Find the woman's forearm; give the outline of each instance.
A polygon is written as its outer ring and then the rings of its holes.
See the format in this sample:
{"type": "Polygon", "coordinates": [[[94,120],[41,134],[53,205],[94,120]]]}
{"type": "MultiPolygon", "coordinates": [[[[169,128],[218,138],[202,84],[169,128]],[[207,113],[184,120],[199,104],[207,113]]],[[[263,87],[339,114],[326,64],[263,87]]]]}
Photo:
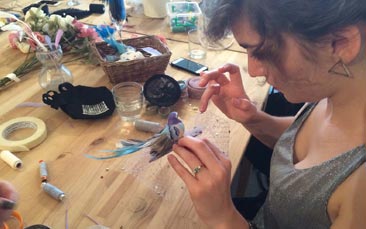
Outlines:
{"type": "Polygon", "coordinates": [[[231,229],[235,228],[246,229],[250,229],[249,224],[241,215],[236,209],[233,209],[233,210],[226,218],[225,222],[221,222],[220,224],[215,225],[211,225],[210,228],[217,229],[231,229]]]}
{"type": "Polygon", "coordinates": [[[258,116],[249,124],[243,124],[244,127],[254,136],[260,141],[267,146],[273,148],[279,138],[282,134],[290,125],[295,119],[293,116],[289,117],[280,117],[272,116],[262,111],[259,111],[258,116]]]}

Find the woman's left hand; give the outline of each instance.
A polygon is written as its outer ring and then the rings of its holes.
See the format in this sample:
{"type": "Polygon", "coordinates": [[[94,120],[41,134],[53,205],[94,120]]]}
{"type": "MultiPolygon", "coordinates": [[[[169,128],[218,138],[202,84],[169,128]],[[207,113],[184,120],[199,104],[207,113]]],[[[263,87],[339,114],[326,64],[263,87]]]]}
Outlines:
{"type": "Polygon", "coordinates": [[[232,202],[230,193],[231,173],[231,162],[225,154],[213,144],[207,140],[203,140],[190,137],[184,137],[179,140],[178,144],[174,145],[173,149],[184,161],[192,172],[188,170],[178,161],[176,157],[172,155],[168,155],[168,160],[173,168],[185,183],[189,191],[192,200],[198,214],[203,221],[210,226],[219,225],[231,218],[231,214],[235,213],[235,208],[232,202]],[[194,174],[195,167],[197,172],[194,174]]]}

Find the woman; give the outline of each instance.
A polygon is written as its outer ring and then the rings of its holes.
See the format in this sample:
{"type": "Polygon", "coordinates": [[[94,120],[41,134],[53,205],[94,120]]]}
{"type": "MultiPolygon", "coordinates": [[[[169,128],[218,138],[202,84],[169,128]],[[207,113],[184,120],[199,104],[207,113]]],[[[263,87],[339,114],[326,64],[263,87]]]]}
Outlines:
{"type": "Polygon", "coordinates": [[[210,99],[226,115],[240,123],[262,142],[274,149],[271,165],[269,192],[265,203],[252,223],[243,219],[233,205],[230,194],[230,162],[217,147],[208,141],[186,137],[181,139],[173,149],[191,168],[192,172],[184,168],[172,154],[167,159],[186,184],[197,212],[202,220],[211,228],[364,228],[366,224],[366,164],[365,132],[366,84],[366,52],[365,48],[366,20],[366,5],[363,0],[316,0],[312,1],[292,0],[221,0],[211,4],[215,18],[208,27],[208,36],[214,39],[218,39],[231,29],[237,41],[248,53],[248,72],[252,77],[265,76],[268,83],[283,93],[291,103],[309,102],[296,117],[281,118],[270,116],[258,110],[250,101],[243,88],[239,67],[231,64],[227,64],[216,70],[202,74],[201,86],[209,85],[201,100],[201,112],[205,111],[210,99]]]}

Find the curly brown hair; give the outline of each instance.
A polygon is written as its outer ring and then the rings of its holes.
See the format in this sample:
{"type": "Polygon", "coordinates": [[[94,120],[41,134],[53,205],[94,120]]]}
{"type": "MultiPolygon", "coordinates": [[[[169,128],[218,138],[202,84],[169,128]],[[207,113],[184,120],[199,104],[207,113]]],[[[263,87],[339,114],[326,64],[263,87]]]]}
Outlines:
{"type": "Polygon", "coordinates": [[[336,35],[337,32],[350,25],[356,25],[361,22],[366,22],[366,5],[365,0],[265,0],[207,0],[203,2],[203,12],[212,19],[208,25],[206,31],[207,36],[212,40],[217,40],[223,37],[230,31],[232,26],[240,20],[248,19],[252,27],[262,37],[262,44],[256,51],[262,59],[273,57],[274,53],[281,48],[283,34],[289,34],[293,36],[302,43],[305,50],[309,51],[309,44],[313,46],[319,45],[331,35],[336,35]]]}

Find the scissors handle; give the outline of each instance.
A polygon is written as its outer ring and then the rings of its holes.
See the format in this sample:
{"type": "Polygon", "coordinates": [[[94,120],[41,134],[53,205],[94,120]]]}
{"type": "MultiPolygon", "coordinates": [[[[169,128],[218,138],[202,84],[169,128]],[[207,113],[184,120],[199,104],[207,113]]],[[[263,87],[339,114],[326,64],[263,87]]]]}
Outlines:
{"type": "MultiPolygon", "coordinates": [[[[18,221],[19,225],[19,229],[24,229],[24,226],[23,219],[19,212],[14,210],[12,213],[12,217],[13,217],[18,221]]],[[[3,223],[3,228],[5,229],[9,229],[8,225],[5,223],[3,223]]]]}

